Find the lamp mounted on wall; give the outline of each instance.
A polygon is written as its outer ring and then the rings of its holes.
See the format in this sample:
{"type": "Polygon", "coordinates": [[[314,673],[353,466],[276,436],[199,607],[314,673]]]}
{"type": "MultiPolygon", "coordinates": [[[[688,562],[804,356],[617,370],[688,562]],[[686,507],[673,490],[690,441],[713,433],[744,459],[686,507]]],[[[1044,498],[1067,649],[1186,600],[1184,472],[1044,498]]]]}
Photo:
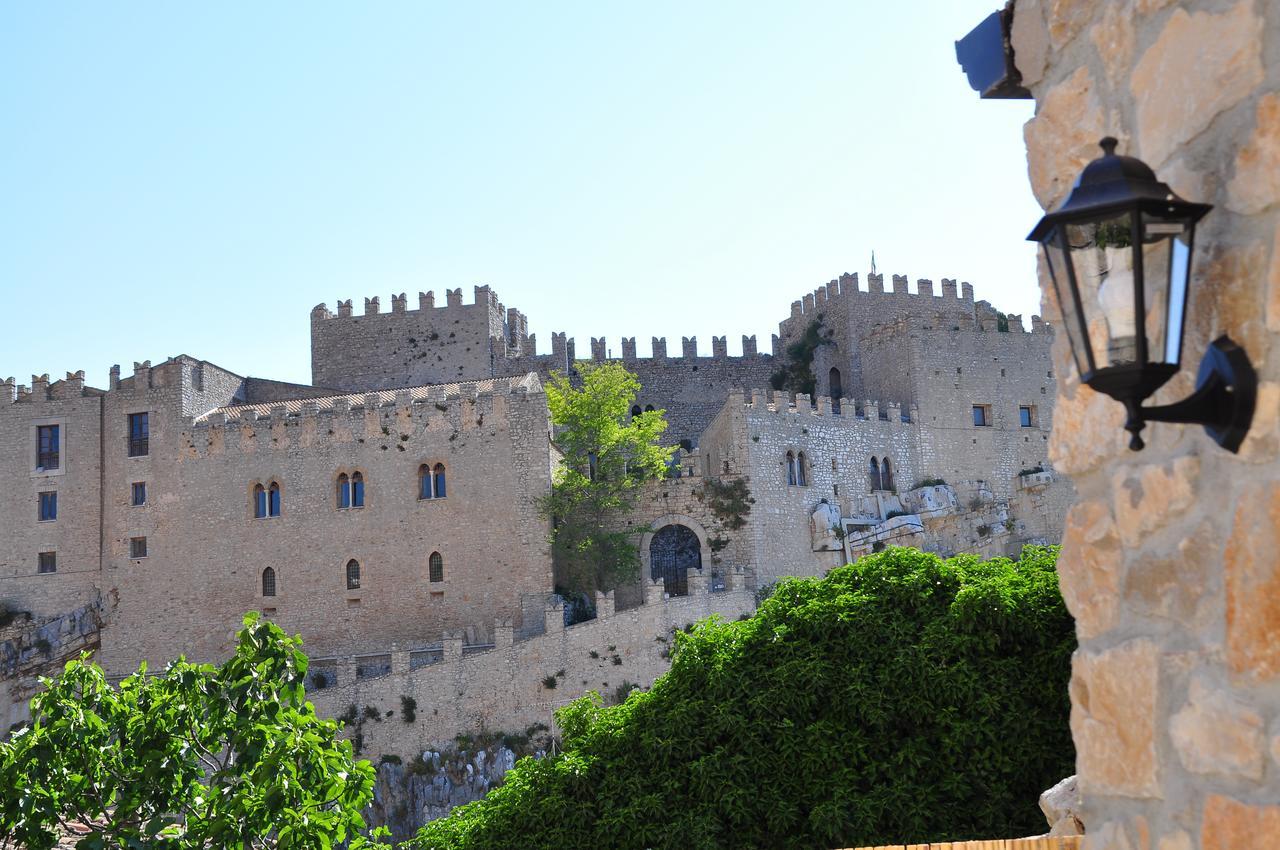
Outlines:
{"type": "Polygon", "coordinates": [[[1220,446],[1236,453],[1249,429],[1256,399],[1256,374],[1243,349],[1224,335],[1213,341],[1201,361],[1195,393],[1178,403],[1144,408],[1141,404],[1180,370],[1196,223],[1213,208],[1209,205],[1185,201],[1173,193],[1142,160],[1115,154],[1117,140],[1108,136],[1099,142],[1105,154],[1085,166],[1063,205],[1042,218],[1028,238],[1042,244],[1077,368],[1083,383],[1124,403],[1128,416],[1124,427],[1131,433],[1130,448],[1139,451],[1144,445],[1140,433],[1148,421],[1201,424],[1220,446]]]}

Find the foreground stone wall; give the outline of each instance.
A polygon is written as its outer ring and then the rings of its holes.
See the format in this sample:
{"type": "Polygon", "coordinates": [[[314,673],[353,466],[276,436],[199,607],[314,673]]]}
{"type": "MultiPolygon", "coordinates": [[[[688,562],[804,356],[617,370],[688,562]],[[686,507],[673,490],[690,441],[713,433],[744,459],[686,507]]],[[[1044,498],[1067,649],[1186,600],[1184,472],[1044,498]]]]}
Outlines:
{"type": "MultiPolygon", "coordinates": [[[[1059,571],[1080,639],[1071,688],[1073,732],[1090,850],[1260,850],[1280,846],[1280,441],[1280,205],[1280,5],[1262,0],[1060,0],[1017,0],[1012,41],[1019,68],[1037,100],[1037,116],[1025,128],[1031,186],[1044,208],[1056,207],[1104,134],[1120,139],[1120,152],[1142,157],[1179,195],[1215,206],[1199,227],[1184,357],[1188,367],[1152,401],[1164,404],[1190,394],[1197,362],[1209,340],[1224,332],[1243,345],[1260,376],[1260,393],[1253,427],[1238,456],[1219,449],[1197,426],[1152,425],[1142,453],[1127,451],[1121,405],[1080,385],[1063,337],[1054,346],[1059,395],[1050,452],[1055,466],[1075,478],[1080,498],[1069,514],[1059,571]]],[[[1047,317],[1059,315],[1047,277],[1041,274],[1047,317]]]]}
{"type": "MultiPolygon", "coordinates": [[[[755,610],[755,592],[744,588],[712,593],[706,580],[691,575],[689,596],[663,599],[660,583],[649,586],[645,604],[622,612],[610,612],[612,598],[601,600],[597,619],[564,628],[561,608],[547,609],[544,634],[515,642],[510,627],[495,628],[495,647],[464,651],[461,636],[444,640],[441,660],[415,668],[413,655],[406,649],[390,652],[391,674],[357,679],[354,660],[342,661],[335,685],[309,693],[319,713],[333,717],[341,716],[353,705],[362,719],[368,706],[383,719],[370,719],[348,726],[348,735],[358,735],[366,757],[389,753],[407,759],[450,744],[457,735],[485,732],[520,732],[538,723],[554,727],[553,711],[592,689],[610,699],[625,682],[647,687],[670,666],[669,655],[673,630],[683,628],[714,613],[731,620],[755,610]],[[407,723],[402,712],[402,696],[416,701],[416,719],[407,723]]],[[[321,667],[331,663],[326,658],[317,660],[321,667]]]]}

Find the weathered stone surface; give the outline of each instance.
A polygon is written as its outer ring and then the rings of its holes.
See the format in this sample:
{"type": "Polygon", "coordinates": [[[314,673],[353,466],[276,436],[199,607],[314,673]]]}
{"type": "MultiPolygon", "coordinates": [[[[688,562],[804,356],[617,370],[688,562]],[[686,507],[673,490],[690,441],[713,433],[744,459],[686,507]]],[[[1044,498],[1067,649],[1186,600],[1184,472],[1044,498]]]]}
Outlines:
{"type": "Polygon", "coordinates": [[[1134,13],[1129,3],[1112,1],[1106,4],[1106,10],[1100,21],[1090,28],[1090,37],[1102,61],[1108,81],[1114,86],[1123,80],[1133,62],[1135,43],[1134,13]]]}
{"type": "Polygon", "coordinates": [[[1048,28],[1052,46],[1055,51],[1060,49],[1067,44],[1086,27],[1099,8],[1099,4],[1094,0],[1049,0],[1047,11],[1048,28]]]}
{"type": "Polygon", "coordinates": [[[1245,488],[1239,493],[1232,529],[1225,552],[1227,662],[1232,672],[1238,676],[1258,682],[1273,680],[1280,672],[1280,484],[1259,482],[1245,488]]]}
{"type": "Polygon", "coordinates": [[[1249,431],[1240,449],[1240,457],[1253,462],[1263,462],[1272,460],[1280,455],[1280,383],[1268,381],[1261,381],[1258,387],[1254,416],[1249,431]]]}
{"type": "Polygon", "coordinates": [[[1076,746],[1080,788],[1085,795],[1102,794],[1149,798],[1162,796],[1158,779],[1155,741],[1158,676],[1158,648],[1151,640],[1139,639],[1100,653],[1078,650],[1073,660],[1071,728],[1076,746]]]}
{"type": "Polygon", "coordinates": [[[1089,832],[1084,843],[1087,850],[1145,850],[1145,848],[1136,848],[1129,838],[1121,822],[1112,821],[1100,825],[1096,830],[1089,832]]]}
{"type": "Polygon", "coordinates": [[[1062,780],[1040,795],[1039,805],[1050,827],[1050,835],[1075,835],[1084,834],[1085,830],[1080,814],[1082,804],[1076,776],[1072,775],[1062,780]]]}
{"type": "Polygon", "coordinates": [[[1037,115],[1024,125],[1024,138],[1027,146],[1029,174],[1033,191],[1040,204],[1047,209],[1062,199],[1082,167],[1099,155],[1098,141],[1105,133],[1104,113],[1098,101],[1088,69],[1081,67],[1049,91],[1038,103],[1037,115]]]}
{"type": "Polygon", "coordinates": [[[1112,490],[1115,500],[1115,520],[1122,542],[1131,546],[1140,542],[1147,534],[1164,525],[1194,503],[1200,460],[1193,456],[1183,456],[1166,465],[1121,469],[1112,477],[1112,490]]]}
{"type": "Polygon", "coordinates": [[[1280,223],[1278,221],[1272,243],[1272,252],[1267,277],[1267,289],[1265,315],[1267,329],[1273,331],[1280,331],[1280,223]]]}
{"type": "Polygon", "coordinates": [[[1190,834],[1183,830],[1179,830],[1165,835],[1160,838],[1157,846],[1157,850],[1192,850],[1192,840],[1190,834]]]}
{"type": "Polygon", "coordinates": [[[1212,590],[1212,576],[1219,567],[1218,551],[1205,543],[1213,539],[1215,532],[1211,525],[1206,523],[1199,526],[1179,543],[1177,552],[1170,557],[1149,556],[1135,559],[1125,570],[1122,595],[1127,607],[1136,613],[1172,620],[1195,632],[1208,626],[1221,596],[1212,590]]]}
{"type": "Polygon", "coordinates": [[[1109,397],[1085,387],[1079,387],[1073,398],[1061,398],[1055,409],[1054,427],[1050,436],[1049,456],[1056,469],[1073,476],[1091,471],[1127,451],[1128,434],[1124,430],[1124,408],[1109,397]]]}
{"type": "Polygon", "coordinates": [[[1205,804],[1201,826],[1201,850],[1273,850],[1280,845],[1280,806],[1258,806],[1248,805],[1220,795],[1215,794],[1209,796],[1205,804]]]}
{"type": "Polygon", "coordinates": [[[1184,767],[1195,773],[1260,779],[1263,772],[1264,750],[1263,717],[1221,688],[1213,686],[1198,676],[1191,683],[1188,701],[1170,720],[1170,737],[1184,767]]]}
{"type": "Polygon", "coordinates": [[[1139,14],[1147,15],[1160,10],[1168,5],[1173,0],[1137,0],[1136,4],[1136,8],[1139,14]]]}
{"type": "Polygon", "coordinates": [[[1231,234],[1224,234],[1224,238],[1212,243],[1206,252],[1200,276],[1201,282],[1192,299],[1187,324],[1187,335],[1184,345],[1184,360],[1189,361],[1195,352],[1201,352],[1209,341],[1226,331],[1236,343],[1242,346],[1255,364],[1263,362],[1271,339],[1265,328],[1265,316],[1262,307],[1265,279],[1267,272],[1267,257],[1265,245],[1258,240],[1234,241],[1231,234]]]}
{"type": "Polygon", "coordinates": [[[1058,561],[1059,581],[1065,602],[1076,621],[1077,633],[1082,640],[1096,636],[1114,627],[1118,618],[1120,598],[1119,590],[1124,560],[1109,505],[1099,500],[1077,502],[1068,513],[1063,540],[1063,548],[1058,561]]]}
{"type": "Polygon", "coordinates": [[[1222,15],[1199,11],[1191,15],[1179,8],[1171,14],[1159,36],[1138,61],[1129,82],[1137,110],[1137,135],[1143,160],[1157,169],[1175,150],[1204,130],[1219,113],[1247,97],[1263,79],[1261,56],[1262,20],[1254,15],[1252,0],[1242,0],[1222,15]]]}
{"type": "Polygon", "coordinates": [[[1014,54],[1014,61],[1025,86],[1030,86],[1042,81],[1048,57],[1049,47],[1048,29],[1044,19],[1044,12],[1040,0],[1027,0],[1016,5],[1010,36],[1014,54]]]}
{"type": "Polygon", "coordinates": [[[1227,206],[1234,211],[1245,214],[1260,212],[1280,200],[1280,94],[1272,93],[1260,97],[1256,110],[1255,125],[1247,143],[1237,152],[1234,176],[1228,185],[1227,206]]]}

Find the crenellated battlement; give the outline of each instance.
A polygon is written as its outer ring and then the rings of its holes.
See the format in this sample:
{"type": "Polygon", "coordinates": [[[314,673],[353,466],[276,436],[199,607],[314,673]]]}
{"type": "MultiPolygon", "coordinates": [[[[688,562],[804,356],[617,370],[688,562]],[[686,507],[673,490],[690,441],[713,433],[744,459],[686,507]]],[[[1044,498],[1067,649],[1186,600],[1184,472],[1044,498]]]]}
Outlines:
{"type": "Polygon", "coordinates": [[[883,402],[869,399],[858,402],[848,398],[840,399],[838,407],[827,395],[813,398],[806,394],[797,394],[793,401],[789,393],[770,389],[753,389],[748,392],[733,389],[729,394],[729,405],[772,414],[824,417],[847,422],[880,422],[895,426],[908,426],[913,427],[919,423],[918,409],[913,405],[907,408],[896,402],[883,402]]]}
{"type": "MultiPolygon", "coordinates": [[[[962,304],[973,304],[974,296],[972,285],[964,281],[957,289],[957,280],[944,278],[941,282],[941,295],[935,295],[933,280],[921,278],[916,281],[916,290],[911,292],[907,275],[891,275],[890,289],[886,291],[883,274],[871,273],[867,274],[866,287],[861,288],[858,273],[846,273],[791,303],[791,317],[796,318],[815,315],[828,309],[839,299],[867,297],[890,297],[920,300],[931,298],[940,301],[950,301],[962,304]]],[[[921,304],[922,309],[929,309],[926,305],[921,304]]]]}
{"type": "MultiPolygon", "coordinates": [[[[620,359],[626,362],[666,362],[670,363],[693,360],[739,361],[744,359],[761,360],[769,359],[774,355],[763,355],[758,352],[756,335],[742,335],[741,340],[741,353],[732,355],[728,352],[727,336],[713,336],[710,355],[699,354],[697,337],[682,337],[680,357],[671,357],[668,353],[668,343],[666,337],[651,337],[651,355],[647,357],[638,356],[636,348],[636,337],[621,337],[621,357],[611,356],[606,337],[590,337],[591,359],[595,362],[602,362],[608,359],[620,359]]],[[[553,333],[553,354],[558,359],[564,351],[574,349],[575,342],[573,338],[567,338],[565,333],[553,333]]],[[[773,335],[773,348],[776,353],[779,337],[773,335]]]]}
{"type": "Polygon", "coordinates": [[[361,318],[381,315],[390,316],[433,311],[447,311],[454,308],[473,309],[477,307],[486,308],[503,319],[517,319],[527,332],[527,321],[518,310],[507,310],[493,290],[487,285],[476,285],[474,289],[473,302],[468,304],[463,303],[462,288],[445,289],[445,304],[437,306],[434,291],[418,292],[418,308],[409,310],[407,293],[391,294],[390,299],[391,310],[388,314],[381,311],[381,296],[364,297],[364,315],[354,316],[352,299],[336,301],[337,313],[330,311],[325,303],[317,304],[311,311],[312,322],[346,318],[361,318]]]}
{"type": "MultiPolygon", "coordinates": [[[[84,369],[73,372],[66,372],[64,379],[53,381],[48,373],[31,376],[30,385],[18,384],[12,375],[0,381],[0,403],[16,404],[21,403],[27,404],[37,402],[77,398],[84,396],[86,388],[84,369]]],[[[89,388],[92,395],[100,392],[89,388]]]]}

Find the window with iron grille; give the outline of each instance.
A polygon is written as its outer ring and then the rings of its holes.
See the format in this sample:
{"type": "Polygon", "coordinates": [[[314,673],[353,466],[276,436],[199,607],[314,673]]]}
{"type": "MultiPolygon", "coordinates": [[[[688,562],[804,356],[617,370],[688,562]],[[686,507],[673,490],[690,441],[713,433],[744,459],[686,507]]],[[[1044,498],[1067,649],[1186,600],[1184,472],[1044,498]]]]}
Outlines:
{"type": "Polygon", "coordinates": [[[54,470],[59,468],[60,462],[60,425],[44,425],[37,427],[37,467],[42,470],[54,470]]]}
{"type": "Polygon", "coordinates": [[[443,582],[443,560],[442,555],[438,552],[433,552],[429,558],[429,582],[443,582]]]}
{"type": "Polygon", "coordinates": [[[147,537],[134,537],[130,539],[130,558],[135,559],[147,558],[147,537]]]}
{"type": "Polygon", "coordinates": [[[351,559],[346,566],[346,582],[348,590],[360,589],[360,565],[357,560],[351,559]]]}
{"type": "Polygon", "coordinates": [[[276,596],[276,576],[273,568],[268,567],[263,570],[262,577],[262,596],[267,597],[272,597],[276,596]]]}
{"type": "Polygon", "coordinates": [[[135,482],[132,484],[131,503],[134,506],[142,506],[146,504],[146,482],[135,482]]]}
{"type": "Polygon", "coordinates": [[[128,414],[129,437],[128,446],[128,456],[132,457],[145,456],[149,453],[149,414],[144,412],[128,414]]]}
{"type": "Polygon", "coordinates": [[[57,520],[57,491],[39,492],[39,521],[43,522],[57,520]]]}
{"type": "Polygon", "coordinates": [[[38,573],[43,574],[56,572],[56,552],[50,551],[48,552],[42,552],[38,553],[38,573]]]}

